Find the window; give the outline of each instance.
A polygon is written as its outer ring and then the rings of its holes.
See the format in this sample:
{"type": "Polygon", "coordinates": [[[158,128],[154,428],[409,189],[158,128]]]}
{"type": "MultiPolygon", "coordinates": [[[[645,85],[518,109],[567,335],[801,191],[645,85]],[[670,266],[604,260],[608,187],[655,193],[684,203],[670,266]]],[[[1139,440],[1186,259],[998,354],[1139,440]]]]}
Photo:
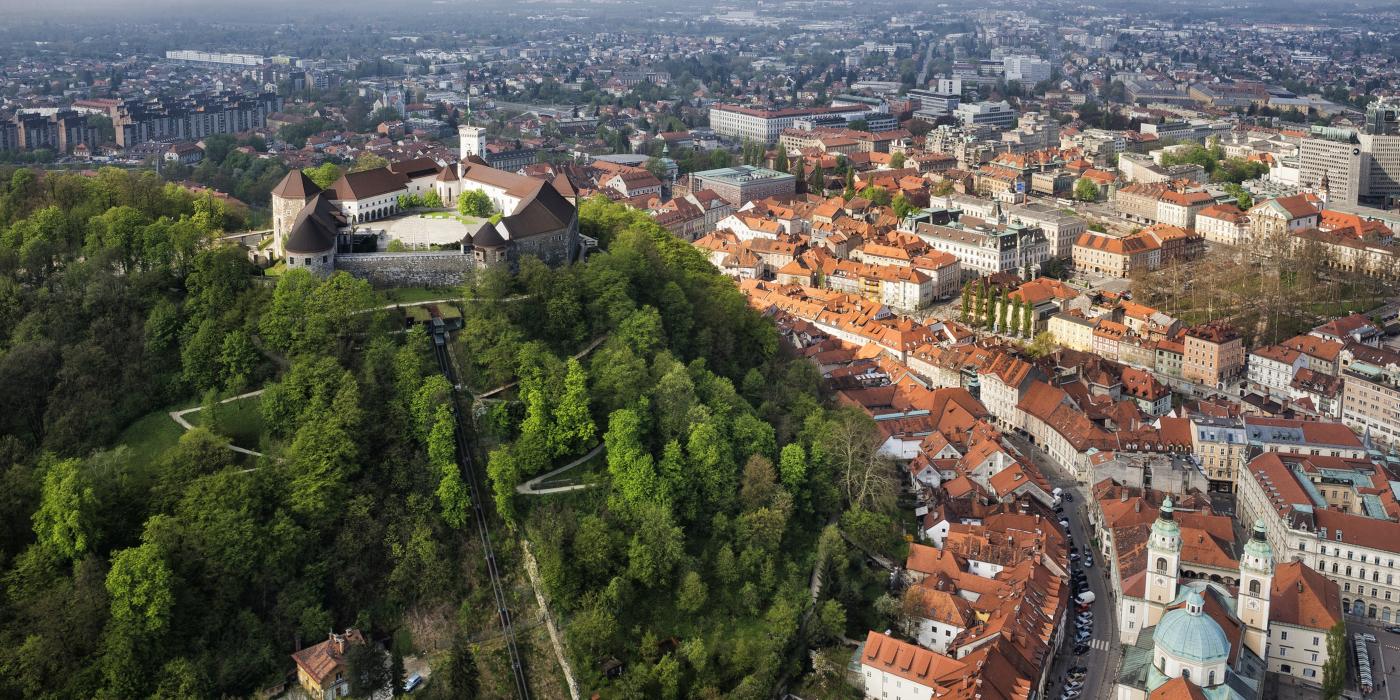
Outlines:
{"type": "Polygon", "coordinates": [[[1158,572],[1163,573],[1167,572],[1167,560],[1163,557],[1159,557],[1156,564],[1156,568],[1158,572]]]}
{"type": "Polygon", "coordinates": [[[1317,662],[1318,660],[1318,655],[1316,652],[1312,652],[1311,655],[1311,661],[1313,662],[1317,662]]]}
{"type": "Polygon", "coordinates": [[[1190,672],[1188,668],[1183,667],[1181,677],[1185,680],[1190,681],[1190,672]]]}
{"type": "Polygon", "coordinates": [[[1287,632],[1285,631],[1281,631],[1280,634],[1280,640],[1287,640],[1287,632]]]}
{"type": "Polygon", "coordinates": [[[1315,677],[1316,673],[1315,669],[1309,668],[1304,669],[1304,676],[1310,678],[1315,677]]]}
{"type": "Polygon", "coordinates": [[[1250,595],[1255,596],[1260,595],[1261,586],[1259,580],[1250,580],[1249,589],[1250,595]]]}
{"type": "Polygon", "coordinates": [[[1208,678],[1208,686],[1214,686],[1216,683],[1216,671],[1210,670],[1208,678]]]}

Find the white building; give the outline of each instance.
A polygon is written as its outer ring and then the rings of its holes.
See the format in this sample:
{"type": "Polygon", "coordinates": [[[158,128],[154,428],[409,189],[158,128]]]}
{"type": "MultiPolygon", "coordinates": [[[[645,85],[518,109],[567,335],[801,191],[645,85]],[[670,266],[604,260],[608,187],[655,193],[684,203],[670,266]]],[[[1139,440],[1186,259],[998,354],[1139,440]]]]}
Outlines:
{"type": "Polygon", "coordinates": [[[1042,81],[1049,80],[1052,74],[1052,67],[1050,62],[1035,56],[1019,55],[1012,55],[1003,58],[1006,81],[1019,81],[1029,86],[1042,81]]]}

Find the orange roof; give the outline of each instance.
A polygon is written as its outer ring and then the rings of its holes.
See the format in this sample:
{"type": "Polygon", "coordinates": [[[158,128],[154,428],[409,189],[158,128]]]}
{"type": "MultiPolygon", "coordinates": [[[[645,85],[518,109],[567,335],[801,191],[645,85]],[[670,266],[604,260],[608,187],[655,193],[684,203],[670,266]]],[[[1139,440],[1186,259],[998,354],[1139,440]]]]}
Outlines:
{"type": "Polygon", "coordinates": [[[1204,691],[1193,683],[1181,677],[1175,677],[1151,692],[1148,696],[1149,700],[1207,700],[1204,691]]]}
{"type": "Polygon", "coordinates": [[[868,634],[861,663],[932,689],[939,682],[948,682],[968,672],[966,664],[910,643],[901,641],[872,630],[868,634]]]}
{"type": "Polygon", "coordinates": [[[296,664],[320,684],[342,666],[348,646],[366,643],[359,629],[349,628],[342,636],[332,633],[327,640],[296,652],[292,656],[296,664]]]}
{"type": "Polygon", "coordinates": [[[1341,600],[1338,584],[1301,562],[1296,561],[1278,565],[1275,570],[1271,594],[1270,620],[1315,629],[1328,630],[1342,619],[1341,600]]]}

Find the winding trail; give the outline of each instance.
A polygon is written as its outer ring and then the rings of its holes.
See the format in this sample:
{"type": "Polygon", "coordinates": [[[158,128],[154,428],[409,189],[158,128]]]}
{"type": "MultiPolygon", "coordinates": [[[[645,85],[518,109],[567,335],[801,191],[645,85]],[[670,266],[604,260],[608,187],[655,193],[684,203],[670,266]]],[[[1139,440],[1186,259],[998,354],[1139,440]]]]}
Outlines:
{"type": "Polygon", "coordinates": [[[516,487],[517,493],[528,495],[546,495],[571,492],[592,488],[599,484],[574,484],[563,486],[544,488],[537,488],[538,484],[558,474],[573,468],[593,458],[605,449],[605,443],[600,442],[597,446],[584,455],[568,464],[536,477],[516,487]]]}
{"type": "MultiPolygon", "coordinates": [[[[169,416],[186,431],[193,429],[195,426],[186,419],[186,415],[203,410],[203,405],[191,408],[169,412],[169,416]]],[[[261,395],[265,389],[260,389],[224,399],[217,403],[226,404],[261,395]]],[[[259,457],[265,456],[263,453],[229,444],[227,449],[243,454],[259,457]]]]}
{"type": "MultiPolygon", "coordinates": [[[[571,356],[574,359],[581,359],[590,353],[605,341],[608,336],[606,334],[593,340],[590,344],[580,351],[571,356]]],[[[475,398],[480,399],[489,398],[497,394],[515,386],[519,380],[515,380],[476,395],[475,398]]]]}

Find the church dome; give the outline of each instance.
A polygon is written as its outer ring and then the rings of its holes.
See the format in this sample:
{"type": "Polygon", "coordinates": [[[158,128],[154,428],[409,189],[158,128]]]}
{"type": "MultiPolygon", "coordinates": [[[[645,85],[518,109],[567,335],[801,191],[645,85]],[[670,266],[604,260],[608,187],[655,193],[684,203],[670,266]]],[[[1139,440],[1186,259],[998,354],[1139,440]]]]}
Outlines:
{"type": "Polygon", "coordinates": [[[1198,591],[1191,590],[1187,596],[1184,607],[1171,610],[1162,617],[1153,633],[1153,642],[1158,649],[1177,659],[1203,665],[1227,662],[1230,654],[1231,644],[1221,627],[1209,616],[1203,613],[1204,599],[1198,591]]]}

